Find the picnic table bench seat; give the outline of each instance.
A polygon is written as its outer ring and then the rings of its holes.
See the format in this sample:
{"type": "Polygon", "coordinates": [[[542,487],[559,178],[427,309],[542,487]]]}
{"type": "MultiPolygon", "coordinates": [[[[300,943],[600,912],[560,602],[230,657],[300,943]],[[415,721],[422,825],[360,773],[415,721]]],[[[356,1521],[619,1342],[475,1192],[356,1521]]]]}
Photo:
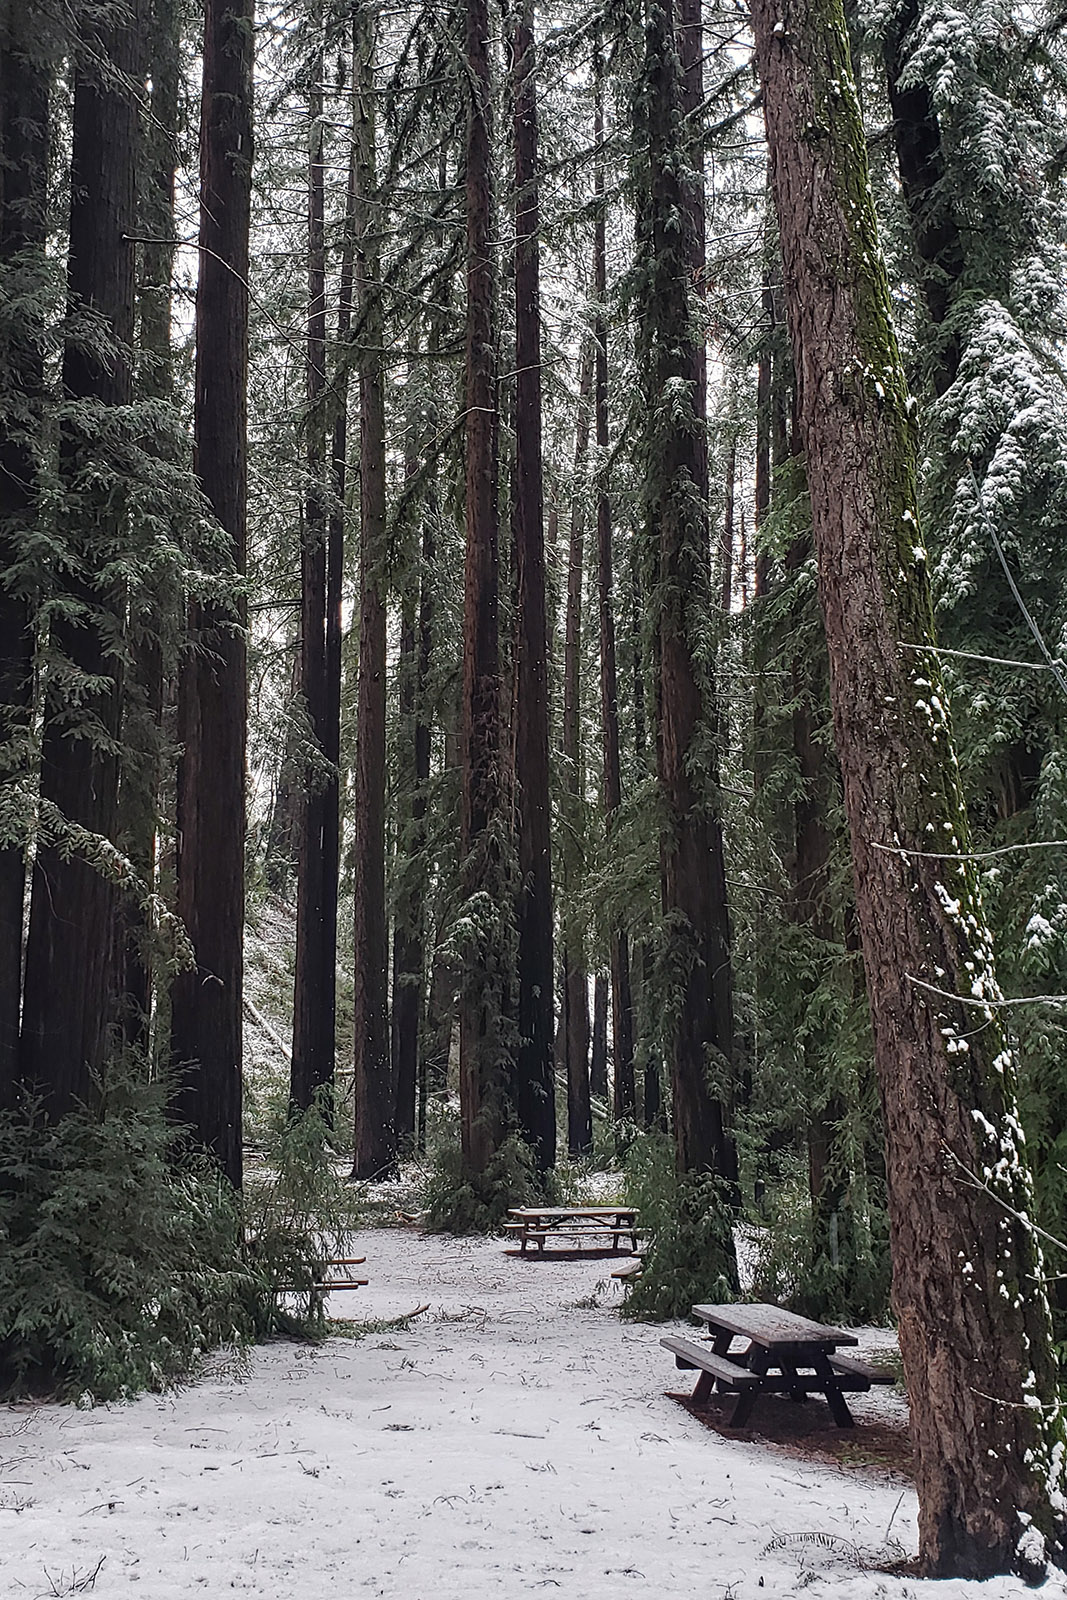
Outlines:
{"type": "Polygon", "coordinates": [[[316,1272],[316,1282],[321,1290],[328,1293],[337,1290],[352,1289],[367,1286],[370,1280],[353,1276],[350,1271],[346,1277],[340,1278],[330,1276],[331,1269],[340,1268],[351,1268],[365,1264],[366,1256],[354,1258],[336,1258],[322,1262],[316,1272]]]}
{"type": "MultiPolygon", "coordinates": [[[[660,1344],[674,1353],[677,1367],[684,1369],[700,1369],[719,1384],[723,1390],[738,1390],[758,1384],[760,1379],[741,1365],[725,1357],[716,1355],[708,1344],[700,1344],[679,1336],[662,1336],[660,1344]]],[[[713,1386],[707,1382],[702,1393],[694,1393],[693,1399],[703,1399],[713,1386]]]]}
{"type": "Polygon", "coordinates": [[[370,1280],[355,1275],[352,1269],[365,1264],[366,1256],[323,1259],[312,1265],[310,1282],[281,1284],[278,1289],[284,1294],[306,1294],[308,1298],[308,1316],[314,1320],[321,1318],[326,1297],[333,1292],[353,1290],[367,1286],[370,1280]],[[332,1276],[333,1269],[346,1269],[343,1276],[332,1276]]]}
{"type": "Polygon", "coordinates": [[[626,1280],[639,1276],[643,1268],[643,1257],[638,1254],[625,1261],[617,1267],[613,1268],[610,1275],[613,1279],[626,1280]]]}
{"type": "Polygon", "coordinates": [[[893,1384],[896,1380],[894,1374],[886,1369],[877,1367],[858,1357],[842,1353],[835,1353],[829,1356],[830,1366],[841,1374],[863,1378],[870,1384],[893,1384]]]}

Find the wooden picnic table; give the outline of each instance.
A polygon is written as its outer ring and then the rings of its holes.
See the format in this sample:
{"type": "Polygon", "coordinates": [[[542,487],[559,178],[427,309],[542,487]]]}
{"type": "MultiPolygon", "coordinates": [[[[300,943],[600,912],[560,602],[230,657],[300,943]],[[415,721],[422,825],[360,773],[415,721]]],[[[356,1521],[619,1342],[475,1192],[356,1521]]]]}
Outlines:
{"type": "Polygon", "coordinates": [[[873,1383],[892,1382],[892,1377],[851,1356],[837,1353],[842,1346],[858,1345],[858,1339],[845,1330],[813,1321],[769,1304],[694,1305],[693,1315],[708,1325],[711,1340],[700,1342],[675,1336],[664,1337],[660,1343],[674,1353],[677,1367],[700,1369],[692,1400],[703,1404],[714,1390],[737,1393],[737,1400],[729,1419],[730,1427],[744,1427],[760,1394],[785,1394],[800,1402],[813,1393],[824,1395],[836,1424],[841,1428],[855,1425],[843,1394],[868,1391],[873,1383]],[[730,1349],[735,1336],[749,1342],[740,1351],[730,1349]]]}
{"type": "Polygon", "coordinates": [[[590,1207],[519,1207],[509,1210],[505,1231],[520,1242],[520,1253],[526,1255],[528,1243],[536,1243],[539,1254],[543,1254],[545,1243],[563,1239],[577,1241],[578,1245],[610,1235],[612,1242],[611,1249],[618,1253],[621,1239],[628,1238],[633,1252],[638,1250],[637,1214],[635,1208],[624,1206],[590,1207]]]}

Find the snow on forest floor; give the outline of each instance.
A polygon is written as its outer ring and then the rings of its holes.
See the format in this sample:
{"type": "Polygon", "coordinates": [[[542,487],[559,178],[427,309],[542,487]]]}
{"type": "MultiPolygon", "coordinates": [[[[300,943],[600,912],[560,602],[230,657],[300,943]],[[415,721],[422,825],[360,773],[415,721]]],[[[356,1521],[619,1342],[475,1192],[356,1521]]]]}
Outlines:
{"type": "MultiPolygon", "coordinates": [[[[521,1260],[500,1243],[380,1229],[358,1235],[370,1287],[332,1298],[331,1315],[385,1321],[429,1304],[406,1331],[383,1330],[309,1347],[280,1342],[213,1360],[198,1382],[167,1394],[85,1411],[43,1403],[0,1409],[0,1594],[4,1600],[92,1591],[96,1600],[161,1600],[241,1592],[274,1600],[348,1600],[364,1594],[398,1600],[466,1600],[557,1593],[583,1600],[770,1600],[803,1593],[816,1600],[1002,1600],[1030,1593],[1016,1580],[928,1583],[874,1569],[915,1551],[915,1501],[905,1479],[864,1463],[865,1424],[899,1422],[904,1402],[885,1389],[854,1400],[859,1426],[838,1460],[813,1458],[808,1446],[722,1436],[665,1394],[692,1386],[658,1344],[662,1328],[620,1321],[613,1308],[622,1294],[605,1259],[521,1260]]],[[[1057,1576],[1040,1593],[1061,1600],[1067,1588],[1057,1576]]],[[[791,1409],[817,1417],[821,1400],[791,1409]]]]}

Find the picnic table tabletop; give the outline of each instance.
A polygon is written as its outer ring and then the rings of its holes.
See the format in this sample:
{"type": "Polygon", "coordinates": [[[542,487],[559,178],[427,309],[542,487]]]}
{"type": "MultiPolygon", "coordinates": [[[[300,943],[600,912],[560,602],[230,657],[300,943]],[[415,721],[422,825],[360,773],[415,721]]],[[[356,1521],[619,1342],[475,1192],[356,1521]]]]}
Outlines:
{"type": "Polygon", "coordinates": [[[714,1327],[749,1339],[754,1343],[769,1349],[785,1345],[832,1350],[843,1345],[855,1345],[860,1342],[856,1336],[838,1327],[819,1323],[768,1303],[695,1305],[692,1309],[693,1315],[714,1327]]]}
{"type": "Polygon", "coordinates": [[[551,1206],[510,1208],[508,1215],[520,1220],[532,1220],[541,1218],[554,1219],[609,1218],[632,1217],[636,1216],[636,1209],[627,1205],[615,1206],[589,1207],[565,1207],[551,1206]]]}

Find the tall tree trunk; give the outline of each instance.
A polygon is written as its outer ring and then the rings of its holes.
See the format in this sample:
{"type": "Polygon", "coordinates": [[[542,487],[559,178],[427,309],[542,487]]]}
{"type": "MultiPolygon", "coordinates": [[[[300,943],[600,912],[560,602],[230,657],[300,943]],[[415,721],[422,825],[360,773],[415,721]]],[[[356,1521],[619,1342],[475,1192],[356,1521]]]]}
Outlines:
{"type": "Polygon", "coordinates": [[[357,53],[357,282],[360,311],[360,479],[361,501],[360,605],[356,767],[353,799],[355,903],[354,963],[355,1135],[353,1178],[380,1178],[396,1169],[396,1137],[388,1010],[388,929],[385,888],[386,643],[387,555],[384,320],[381,290],[379,249],[372,212],[377,196],[374,95],[375,26],[369,5],[360,5],[357,53]]]}
{"type": "Polygon", "coordinates": [[[594,985],[594,1016],[590,1057],[590,1086],[592,1095],[605,1100],[608,1093],[608,1050],[607,1043],[608,1031],[609,981],[607,973],[597,972],[594,985]]]}
{"type": "MultiPolygon", "coordinates": [[[[661,850],[663,898],[674,1020],[670,1065],[677,1171],[714,1171],[731,1187],[736,1179],[736,1157],[726,1124],[725,1089],[732,1071],[733,1037],[730,934],[727,907],[722,825],[714,800],[718,779],[715,760],[697,752],[717,728],[714,685],[708,672],[699,670],[696,649],[711,613],[707,507],[707,454],[703,411],[704,357],[701,343],[693,338],[688,283],[703,277],[703,198],[702,155],[696,185],[683,186],[681,169],[701,148],[698,137],[683,151],[676,122],[682,110],[695,110],[702,37],[696,0],[681,0],[683,61],[678,60],[674,0],[650,6],[646,36],[645,93],[648,143],[642,226],[650,268],[643,310],[643,372],[649,417],[647,519],[658,549],[658,771],[665,821],[661,850]],[[709,1074],[722,1086],[713,1094],[709,1074]]],[[[732,1238],[723,1227],[724,1264],[732,1271],[732,1238]]]]}
{"type": "MultiPolygon", "coordinates": [[[[192,941],[197,966],[177,976],[172,991],[171,1048],[180,1077],[174,1110],[235,1186],[242,1178],[241,1105],[245,807],[245,756],[247,700],[244,604],[197,603],[191,607],[190,624],[197,647],[186,656],[179,685],[178,730],[183,752],[178,775],[178,910],[192,941]]],[[[195,466],[205,495],[228,539],[232,573],[245,570],[247,482],[248,248],[252,157],[252,71],[254,0],[205,0],[200,173],[201,199],[194,391],[195,466]]]]}
{"type": "MultiPolygon", "coordinates": [[[[137,395],[173,403],[174,373],[171,330],[176,239],[174,214],[180,108],[181,48],[176,0],[148,0],[146,66],[151,85],[139,195],[140,232],[144,235],[138,296],[139,320],[137,395]]],[[[141,579],[130,604],[130,671],[125,685],[122,734],[123,758],[119,795],[119,841],[146,886],[154,886],[161,789],[171,764],[162,728],[166,670],[164,641],[180,624],[171,595],[148,576],[141,579]]],[[[153,993],[151,933],[142,909],[129,901],[122,907],[125,928],[124,969],[121,985],[125,1038],[145,1052],[149,1048],[153,993]]]]}
{"type": "MultiPolygon", "coordinates": [[[[33,523],[38,496],[36,457],[43,423],[44,387],[44,307],[25,314],[10,333],[1,357],[11,400],[27,417],[21,429],[9,417],[0,431],[0,566],[6,577],[0,588],[0,742],[14,748],[4,761],[4,781],[22,782],[28,777],[32,690],[33,636],[29,596],[7,577],[25,552],[18,530],[33,523]]],[[[7,6],[0,27],[0,296],[31,307],[44,288],[51,67],[36,56],[37,8],[7,6]]],[[[8,1100],[17,1080],[22,967],[25,870],[22,840],[5,837],[0,845],[0,1105],[8,1100]]]]}
{"type": "MultiPolygon", "coordinates": [[[[344,574],[350,371],[351,367],[349,350],[354,296],[357,190],[357,151],[354,131],[349,156],[344,233],[338,291],[337,324],[337,354],[333,377],[330,476],[331,493],[327,527],[324,657],[325,683],[322,752],[328,767],[322,797],[323,962],[332,974],[333,1009],[330,1025],[331,1061],[336,1058],[336,993],[337,915],[340,868],[340,794],[343,589],[344,574]]],[[[358,21],[354,23],[353,57],[355,61],[358,21]]],[[[335,1106],[330,1104],[329,1115],[333,1118],[335,1106]]]]}
{"type": "MultiPolygon", "coordinates": [[[[60,468],[66,499],[62,516],[69,549],[66,605],[51,621],[50,649],[64,664],[46,696],[41,762],[41,809],[55,808],[69,824],[113,841],[116,832],[118,791],[119,669],[113,638],[123,630],[122,597],[105,573],[122,559],[127,539],[122,487],[114,460],[100,459],[99,435],[116,424],[107,415],[131,400],[135,297],[134,248],[138,117],[129,81],[136,71],[137,28],[128,17],[82,15],[75,57],[68,282],[69,311],[80,320],[87,312],[97,320],[99,336],[115,342],[107,356],[93,341],[69,339],[63,352],[63,390],[72,407],[60,430],[60,468]],[[80,682],[71,695],[70,670],[80,682]]],[[[35,862],[27,952],[21,1050],[23,1079],[44,1089],[49,1113],[58,1116],[90,1094],[91,1076],[105,1058],[114,999],[116,891],[98,866],[42,837],[35,862]]]]}
{"type": "MultiPolygon", "coordinates": [[[[611,851],[612,833],[621,800],[621,769],[613,581],[613,537],[611,503],[608,492],[607,461],[609,449],[606,234],[606,201],[604,195],[604,171],[603,62],[598,38],[594,59],[594,140],[597,150],[595,176],[597,204],[594,234],[594,293],[596,304],[594,327],[594,403],[597,456],[597,562],[601,724],[603,743],[602,783],[607,851],[611,851]]],[[[637,1113],[634,1061],[634,1034],[629,943],[625,930],[619,927],[610,932],[614,1090],[614,1118],[635,1121],[637,1113]]],[[[639,664],[636,675],[637,695],[644,696],[639,664]]]]}
{"type": "MultiPolygon", "coordinates": [[[[837,943],[832,913],[831,869],[834,843],[830,821],[831,805],[841,792],[834,757],[817,734],[816,713],[827,697],[825,658],[793,659],[791,688],[793,749],[798,785],[793,804],[793,846],[790,863],[792,917],[809,942],[807,956],[798,963],[794,979],[796,993],[793,1017],[807,1103],[806,1137],[812,1225],[810,1265],[813,1279],[826,1297],[839,1297],[829,1314],[837,1315],[854,1288],[857,1238],[851,1178],[839,1132],[847,1114],[834,1030],[818,1000],[812,1009],[812,995],[803,975],[821,967],[837,943]]],[[[811,557],[810,535],[804,533],[786,554],[787,579],[811,557]]],[[[826,1304],[811,1304],[813,1315],[827,1312],[826,1304]]]]}
{"type": "MultiPolygon", "coordinates": [[[[492,253],[492,91],[487,0],[465,0],[465,49],[469,92],[465,176],[467,277],[465,377],[466,536],[463,685],[461,720],[463,879],[468,904],[475,903],[486,923],[491,909],[497,906],[504,873],[501,806],[501,725],[498,622],[499,577],[497,475],[498,416],[495,277],[492,253]]],[[[506,1135],[509,1119],[503,1022],[509,955],[500,948],[499,928],[486,926],[465,958],[460,1013],[460,1094],[463,1163],[470,1178],[480,1180],[506,1135]]]]}
{"type": "MultiPolygon", "coordinates": [[[[412,955],[413,917],[420,916],[421,905],[414,905],[407,884],[415,794],[414,757],[415,682],[417,641],[414,598],[404,593],[397,669],[398,683],[399,741],[407,747],[393,755],[393,770],[397,773],[396,824],[392,966],[391,1058],[395,1095],[394,1122],[399,1154],[408,1155],[414,1150],[417,1136],[418,1025],[421,993],[421,943],[418,947],[419,967],[414,970],[412,955]]],[[[408,469],[414,470],[414,456],[411,450],[408,469]]]]}
{"type": "Polygon", "coordinates": [[[906,74],[908,42],[920,14],[919,0],[903,0],[892,9],[883,43],[886,77],[901,184],[920,272],[922,290],[937,346],[930,370],[935,393],[943,395],[955,377],[961,355],[961,327],[948,317],[966,264],[965,247],[952,206],[946,196],[946,171],[939,124],[929,85],[922,76],[906,74]]]}
{"type": "MultiPolygon", "coordinates": [[[[323,55],[321,41],[309,65],[308,286],[305,461],[308,485],[302,516],[300,691],[317,756],[324,764],[330,739],[330,710],[326,660],[328,536],[326,437],[326,289],[323,55]]],[[[293,1107],[307,1110],[318,1093],[332,1084],[334,1072],[336,991],[336,899],[327,880],[327,833],[337,831],[336,792],[316,759],[305,767],[299,816],[295,972],[290,1096],[293,1107]]],[[[321,30],[321,16],[312,23],[321,30]]]]}
{"type": "MultiPolygon", "coordinates": [[[[398,1136],[402,1150],[424,1148],[427,1083],[426,1059],[420,1050],[420,1019],[424,1008],[427,876],[422,863],[426,842],[427,794],[431,761],[431,731],[427,701],[432,652],[436,550],[435,527],[438,509],[432,484],[421,499],[421,552],[418,614],[411,621],[409,676],[410,694],[401,707],[404,729],[410,728],[412,759],[411,775],[410,830],[404,868],[405,891],[397,903],[394,951],[393,1030],[398,1136]]],[[[416,470],[420,447],[428,450],[439,425],[434,407],[429,414],[412,419],[410,474],[416,470]]]]}
{"type": "Polygon", "coordinates": [[[920,1562],[925,1575],[976,1577],[1042,1568],[1047,1538],[1053,1558],[1063,1563],[1063,1431],[1029,1174],[1016,1111],[1014,1056],[1000,1022],[991,940],[985,925],[936,652],[927,566],[917,524],[913,425],[882,262],[843,12],[836,0],[756,0],[753,17],[782,246],[787,300],[831,670],[831,698],[850,829],[857,906],[885,1117],[895,1304],[910,1398],[919,1506],[920,1562]],[[950,856],[927,854],[934,839],[950,856]]]}
{"type": "Polygon", "coordinates": [[[553,943],[549,778],[548,691],[541,416],[538,140],[534,0],[519,0],[512,36],[515,174],[515,333],[516,351],[515,448],[512,529],[517,570],[516,683],[518,715],[515,737],[518,820],[518,1048],[515,1099],[519,1130],[532,1149],[541,1172],[554,1165],[556,1141],[552,1029],[553,943]]]}
{"type": "Polygon", "coordinates": [[[562,748],[568,809],[565,846],[562,852],[563,902],[561,913],[563,953],[561,1032],[568,1101],[568,1146],[572,1155],[586,1153],[592,1146],[592,1123],[590,1099],[588,977],[585,954],[584,932],[576,903],[585,866],[584,833],[582,807],[581,718],[581,646],[584,575],[585,487],[593,380],[594,352],[590,346],[581,357],[574,477],[568,557],[564,644],[564,687],[562,729],[562,748]]]}

